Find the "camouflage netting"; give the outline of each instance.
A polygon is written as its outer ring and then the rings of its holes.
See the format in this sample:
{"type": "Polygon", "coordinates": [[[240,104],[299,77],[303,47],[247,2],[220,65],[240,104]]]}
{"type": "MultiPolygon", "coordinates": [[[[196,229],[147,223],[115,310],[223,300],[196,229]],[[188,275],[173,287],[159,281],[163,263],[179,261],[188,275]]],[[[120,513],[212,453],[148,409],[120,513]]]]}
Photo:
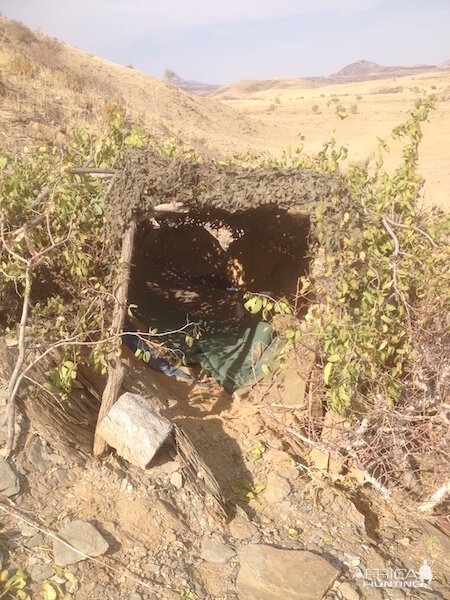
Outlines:
{"type": "Polygon", "coordinates": [[[233,165],[224,165],[213,161],[195,162],[184,159],[170,159],[147,153],[131,151],[125,157],[120,171],[116,174],[108,197],[107,208],[107,234],[110,241],[118,243],[127,224],[134,215],[139,220],[151,216],[153,207],[161,204],[179,202],[192,211],[213,210],[229,214],[241,212],[260,207],[302,212],[311,215],[312,235],[314,239],[315,208],[320,200],[326,200],[325,221],[333,225],[324,245],[334,245],[338,243],[335,233],[339,217],[349,193],[343,182],[332,175],[301,169],[285,169],[271,168],[251,169],[233,165]]]}

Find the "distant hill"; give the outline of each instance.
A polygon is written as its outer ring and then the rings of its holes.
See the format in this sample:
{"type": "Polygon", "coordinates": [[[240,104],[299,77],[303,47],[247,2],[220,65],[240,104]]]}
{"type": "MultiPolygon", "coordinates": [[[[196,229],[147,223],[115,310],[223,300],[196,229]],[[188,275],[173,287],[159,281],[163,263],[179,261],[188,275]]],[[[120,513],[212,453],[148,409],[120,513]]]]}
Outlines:
{"type": "Polygon", "coordinates": [[[330,75],[328,79],[334,81],[343,81],[347,82],[389,78],[392,77],[398,77],[435,70],[439,68],[435,65],[401,66],[385,66],[365,60],[361,60],[348,65],[336,73],[330,75]]]}
{"type": "Polygon", "coordinates": [[[331,85],[337,83],[348,83],[406,76],[442,69],[450,67],[450,61],[446,61],[437,65],[399,66],[385,66],[365,60],[360,60],[346,66],[337,72],[326,77],[319,77],[278,78],[259,80],[242,80],[220,87],[215,86],[213,90],[205,93],[228,100],[262,92],[272,89],[277,90],[292,88],[293,89],[303,89],[331,85]]]}
{"type": "Polygon", "coordinates": [[[260,92],[266,91],[272,89],[309,88],[319,85],[323,78],[273,78],[275,79],[257,80],[243,80],[235,82],[219,88],[213,91],[212,95],[216,95],[230,99],[249,95],[260,92]]]}
{"type": "Polygon", "coordinates": [[[191,93],[195,93],[200,94],[205,93],[212,92],[220,88],[220,85],[199,82],[194,80],[188,80],[181,77],[177,74],[171,71],[166,71],[165,80],[168,83],[178,88],[191,93]]]}

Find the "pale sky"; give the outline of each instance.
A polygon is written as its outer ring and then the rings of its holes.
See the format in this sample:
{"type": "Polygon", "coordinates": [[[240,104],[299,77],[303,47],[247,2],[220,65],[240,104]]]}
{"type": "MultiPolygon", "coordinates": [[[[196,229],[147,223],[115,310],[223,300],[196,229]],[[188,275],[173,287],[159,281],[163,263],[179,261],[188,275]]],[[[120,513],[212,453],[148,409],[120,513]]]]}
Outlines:
{"type": "Polygon", "coordinates": [[[241,79],[256,79],[283,76],[299,77],[330,74],[352,62],[364,59],[387,65],[435,64],[450,59],[450,0],[120,0],[0,0],[1,13],[86,51],[120,64],[129,65],[160,78],[168,67],[187,79],[222,84],[241,79]]]}

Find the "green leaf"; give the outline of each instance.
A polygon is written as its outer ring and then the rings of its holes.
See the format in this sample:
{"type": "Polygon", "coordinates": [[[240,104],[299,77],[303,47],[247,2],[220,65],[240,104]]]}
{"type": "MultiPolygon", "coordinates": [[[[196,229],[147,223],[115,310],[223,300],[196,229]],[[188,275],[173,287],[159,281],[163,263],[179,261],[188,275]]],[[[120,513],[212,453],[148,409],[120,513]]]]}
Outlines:
{"type": "Polygon", "coordinates": [[[263,455],[266,450],[266,447],[260,442],[259,442],[252,452],[251,457],[251,461],[254,462],[261,459],[263,455]]]}
{"type": "Polygon", "coordinates": [[[136,304],[129,304],[127,310],[128,316],[132,318],[134,315],[133,310],[137,308],[139,306],[136,304]]]}
{"type": "Polygon", "coordinates": [[[27,575],[23,570],[19,569],[14,575],[7,580],[4,586],[5,590],[9,591],[11,593],[15,593],[20,590],[26,587],[27,581],[27,575]]]}
{"type": "Polygon", "coordinates": [[[338,354],[334,354],[327,358],[329,363],[334,363],[339,361],[340,360],[340,356],[338,354]]]}
{"type": "Polygon", "coordinates": [[[46,581],[42,584],[43,596],[43,600],[58,600],[61,591],[59,587],[55,582],[46,581]]]}
{"type": "Polygon", "coordinates": [[[5,169],[8,163],[8,157],[5,155],[1,156],[0,157],[0,169],[5,169]]]}
{"type": "Polygon", "coordinates": [[[328,362],[325,366],[323,375],[324,377],[324,381],[325,385],[328,385],[330,375],[332,370],[333,364],[334,363],[328,362]]]}
{"type": "Polygon", "coordinates": [[[267,376],[271,374],[271,368],[270,366],[266,364],[262,364],[261,369],[264,375],[267,376]]]}

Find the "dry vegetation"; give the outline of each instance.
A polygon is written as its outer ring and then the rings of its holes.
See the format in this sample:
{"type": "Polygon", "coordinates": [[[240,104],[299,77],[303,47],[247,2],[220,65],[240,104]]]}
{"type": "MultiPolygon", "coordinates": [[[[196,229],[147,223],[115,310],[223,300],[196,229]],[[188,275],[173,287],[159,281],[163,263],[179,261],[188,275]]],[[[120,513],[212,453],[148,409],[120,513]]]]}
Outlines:
{"type": "Polygon", "coordinates": [[[188,95],[173,86],[126,66],[116,65],[71,47],[59,41],[31,31],[19,23],[0,17],[0,96],[2,100],[0,107],[0,145],[10,147],[17,143],[21,146],[29,137],[31,124],[38,123],[53,127],[63,132],[75,126],[86,126],[97,131],[102,125],[101,113],[105,105],[118,104],[124,107],[132,120],[145,126],[154,136],[166,139],[172,137],[209,154],[220,154],[259,145],[264,127],[214,99],[188,95]]]}
{"type": "MultiPolygon", "coordinates": [[[[427,202],[449,208],[450,169],[449,164],[450,141],[447,133],[450,129],[450,69],[390,79],[315,86],[310,81],[286,79],[274,80],[266,82],[241,82],[221,89],[213,95],[229,106],[266,125],[266,136],[262,147],[278,156],[288,145],[295,147],[299,142],[298,133],[306,137],[303,141],[305,152],[319,151],[323,142],[333,135],[339,144],[345,144],[349,149],[349,160],[364,160],[374,149],[378,137],[387,139],[393,127],[404,120],[409,109],[423,92],[436,94],[437,110],[431,115],[430,122],[424,125],[424,138],[421,150],[420,169],[426,180],[425,195],[427,202]],[[344,105],[350,117],[342,121],[336,113],[336,104],[344,105]]],[[[391,167],[397,163],[399,154],[394,145],[388,162],[391,167]]]]}

